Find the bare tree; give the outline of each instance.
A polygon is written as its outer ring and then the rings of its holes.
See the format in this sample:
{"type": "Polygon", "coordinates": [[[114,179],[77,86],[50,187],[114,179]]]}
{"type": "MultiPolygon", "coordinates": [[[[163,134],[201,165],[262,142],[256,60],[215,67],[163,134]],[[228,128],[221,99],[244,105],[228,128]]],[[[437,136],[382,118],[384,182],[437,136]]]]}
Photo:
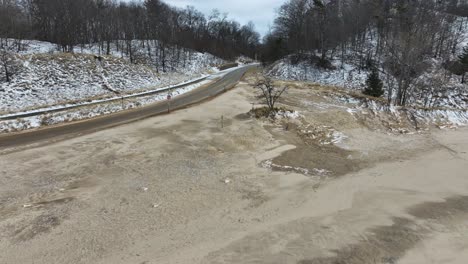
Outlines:
{"type": "Polygon", "coordinates": [[[290,0],[285,2],[278,11],[273,30],[265,37],[262,52],[262,62],[271,63],[287,56],[293,65],[309,59],[304,74],[306,76],[311,67],[317,66],[327,69],[334,68],[330,60],[337,58],[336,54],[340,54],[342,68],[345,63],[353,65],[360,71],[376,68],[389,78],[385,81],[389,103],[404,105],[411,103],[419,92],[415,82],[434,65],[440,67],[437,63],[443,61],[452,61],[466,30],[466,19],[458,16],[468,16],[464,11],[467,5],[468,0],[452,0],[448,1],[424,0],[290,0]]]}
{"type": "Polygon", "coordinates": [[[0,47],[0,68],[1,66],[0,72],[3,71],[4,78],[6,82],[11,82],[11,79],[13,75],[17,73],[18,69],[18,66],[15,57],[15,55],[6,48],[2,47],[1,49],[0,47]]]}
{"type": "Polygon", "coordinates": [[[274,81],[269,77],[266,75],[262,75],[262,76],[258,78],[254,86],[254,88],[260,90],[262,94],[262,98],[267,106],[269,110],[269,114],[273,114],[275,111],[275,106],[277,102],[284,93],[288,88],[287,86],[280,87],[280,86],[275,85],[274,81]]]}
{"type": "Polygon", "coordinates": [[[73,52],[76,46],[83,46],[87,44],[97,44],[101,53],[111,54],[111,45],[133,62],[138,63],[136,48],[143,48],[156,66],[164,71],[172,69],[185,59],[182,49],[193,49],[200,52],[208,52],[219,57],[230,60],[242,55],[254,57],[260,44],[260,37],[251,23],[242,27],[238,22],[228,19],[226,15],[207,18],[200,12],[191,7],[184,9],[175,8],[160,0],[131,1],[111,0],[0,0],[0,38],[31,39],[46,41],[57,44],[58,49],[64,52],[73,52]],[[155,43],[158,47],[152,51],[149,43],[155,43]]]}

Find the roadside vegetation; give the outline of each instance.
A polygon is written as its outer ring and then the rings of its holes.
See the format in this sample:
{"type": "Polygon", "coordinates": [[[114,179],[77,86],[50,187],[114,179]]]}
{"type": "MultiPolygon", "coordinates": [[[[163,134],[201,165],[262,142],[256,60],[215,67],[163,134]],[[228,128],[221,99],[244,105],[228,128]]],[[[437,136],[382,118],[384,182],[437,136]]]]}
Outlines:
{"type": "Polygon", "coordinates": [[[315,82],[322,84],[339,86],[362,91],[373,96],[384,96],[388,104],[403,106],[411,106],[431,108],[446,107],[466,109],[468,98],[468,90],[465,79],[468,38],[468,0],[450,1],[419,0],[415,1],[377,1],[371,0],[357,1],[289,0],[279,10],[271,33],[266,36],[262,52],[262,61],[269,69],[272,76],[281,79],[315,82]],[[383,94],[377,79],[377,71],[382,82],[383,94]],[[369,76],[374,80],[371,88],[366,80],[369,76]]]}
{"type": "Polygon", "coordinates": [[[288,89],[288,86],[280,86],[272,80],[272,78],[268,76],[263,74],[258,74],[256,78],[255,84],[253,85],[254,89],[258,90],[260,95],[259,96],[263,104],[267,106],[259,108],[253,110],[256,117],[273,117],[279,112],[285,109],[280,109],[276,107],[278,101],[288,89]]]}
{"type": "Polygon", "coordinates": [[[146,89],[150,86],[168,85],[194,79],[211,72],[226,69],[238,64],[248,61],[257,53],[260,37],[252,22],[242,25],[215,9],[209,16],[204,14],[192,7],[178,8],[171,6],[160,0],[131,1],[93,0],[9,0],[0,2],[0,112],[17,111],[72,100],[86,100],[90,97],[114,92],[125,94],[127,90],[146,89]],[[120,68],[108,67],[120,58],[125,66],[120,68]],[[86,78],[84,87],[75,85],[86,78]],[[45,65],[39,65],[43,61],[50,61],[45,65]],[[89,56],[69,55],[71,54],[84,54],[89,56]]]}

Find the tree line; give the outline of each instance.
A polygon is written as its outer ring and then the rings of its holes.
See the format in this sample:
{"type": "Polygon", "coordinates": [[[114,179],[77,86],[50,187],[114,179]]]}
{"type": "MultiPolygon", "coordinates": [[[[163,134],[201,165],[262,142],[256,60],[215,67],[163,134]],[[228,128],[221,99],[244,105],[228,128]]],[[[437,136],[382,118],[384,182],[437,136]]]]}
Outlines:
{"type": "Polygon", "coordinates": [[[292,63],[307,60],[318,67],[333,68],[330,59],[340,58],[342,63],[350,63],[358,66],[358,70],[377,70],[389,77],[386,82],[388,101],[400,105],[407,104],[415,86],[415,80],[429,67],[426,58],[434,58],[446,62],[445,66],[456,74],[463,75],[465,68],[453,61],[462,39],[468,16],[468,0],[302,0],[290,0],[280,8],[272,30],[265,38],[261,59],[266,63],[271,63],[288,55],[292,63]]]}
{"type": "Polygon", "coordinates": [[[145,42],[154,41],[159,47],[161,53],[166,51],[167,47],[191,49],[202,52],[208,52],[219,57],[229,60],[241,55],[254,57],[259,46],[260,36],[255,30],[253,23],[241,26],[238,22],[228,19],[227,15],[215,10],[211,15],[206,16],[191,6],[182,9],[170,6],[160,0],[148,0],[137,2],[120,2],[112,0],[0,0],[0,41],[5,44],[7,38],[19,40],[30,39],[53,42],[64,52],[72,52],[76,46],[87,44],[99,44],[99,50],[104,54],[110,54],[112,44],[117,42],[117,48],[125,52],[132,61],[135,49],[132,45],[137,39],[144,48],[145,42]]]}

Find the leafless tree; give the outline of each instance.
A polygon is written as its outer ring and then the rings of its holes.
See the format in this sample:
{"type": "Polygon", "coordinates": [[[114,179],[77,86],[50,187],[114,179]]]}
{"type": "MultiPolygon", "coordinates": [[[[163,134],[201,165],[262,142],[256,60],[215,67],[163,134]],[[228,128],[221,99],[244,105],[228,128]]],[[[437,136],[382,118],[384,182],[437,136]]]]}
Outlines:
{"type": "Polygon", "coordinates": [[[269,77],[266,75],[261,75],[256,81],[254,85],[254,88],[260,90],[261,92],[262,98],[269,110],[270,115],[271,114],[275,112],[275,106],[277,102],[284,93],[288,88],[287,86],[277,86],[273,80],[269,77]]]}
{"type": "Polygon", "coordinates": [[[14,53],[10,51],[5,47],[1,47],[3,48],[0,48],[0,68],[1,66],[0,72],[3,72],[4,80],[7,82],[11,82],[11,79],[14,74],[16,74],[19,68],[14,53]]]}
{"type": "Polygon", "coordinates": [[[387,93],[390,104],[405,105],[417,94],[415,82],[424,73],[433,58],[439,61],[451,61],[459,50],[463,34],[466,30],[468,0],[359,0],[288,0],[278,11],[273,30],[264,39],[265,44],[262,53],[262,62],[272,63],[280,58],[288,57],[293,64],[307,60],[306,64],[326,68],[333,68],[331,61],[339,56],[343,65],[345,63],[355,65],[358,70],[368,70],[376,67],[396,85],[391,85],[387,82],[387,93]]]}
{"type": "Polygon", "coordinates": [[[171,6],[161,0],[128,1],[120,0],[0,0],[0,38],[29,39],[47,41],[57,44],[57,49],[63,52],[73,52],[76,47],[83,47],[87,44],[98,45],[100,53],[109,55],[113,46],[133,62],[137,63],[138,59],[137,49],[145,50],[156,66],[164,71],[169,70],[186,60],[184,49],[190,49],[202,52],[208,52],[222,58],[230,60],[241,55],[254,57],[260,44],[260,38],[252,23],[242,26],[237,22],[220,15],[207,17],[192,7],[182,9],[171,6]],[[150,43],[158,47],[150,50],[150,43]]]}

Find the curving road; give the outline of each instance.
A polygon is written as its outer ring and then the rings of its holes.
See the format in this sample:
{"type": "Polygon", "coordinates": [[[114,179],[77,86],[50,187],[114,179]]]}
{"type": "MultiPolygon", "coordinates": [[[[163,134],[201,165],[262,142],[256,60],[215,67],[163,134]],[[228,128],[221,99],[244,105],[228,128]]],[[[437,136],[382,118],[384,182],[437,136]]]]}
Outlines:
{"type": "MultiPolygon", "coordinates": [[[[158,115],[168,113],[168,101],[160,102],[144,107],[121,112],[87,120],[30,131],[18,133],[8,134],[0,136],[0,149],[12,148],[44,142],[57,141],[82,135],[125,124],[158,115]]],[[[195,104],[214,97],[235,86],[243,76],[247,70],[257,66],[254,65],[241,68],[228,73],[219,79],[209,84],[182,95],[173,98],[170,102],[171,111],[184,108],[193,104],[195,104]]]]}

